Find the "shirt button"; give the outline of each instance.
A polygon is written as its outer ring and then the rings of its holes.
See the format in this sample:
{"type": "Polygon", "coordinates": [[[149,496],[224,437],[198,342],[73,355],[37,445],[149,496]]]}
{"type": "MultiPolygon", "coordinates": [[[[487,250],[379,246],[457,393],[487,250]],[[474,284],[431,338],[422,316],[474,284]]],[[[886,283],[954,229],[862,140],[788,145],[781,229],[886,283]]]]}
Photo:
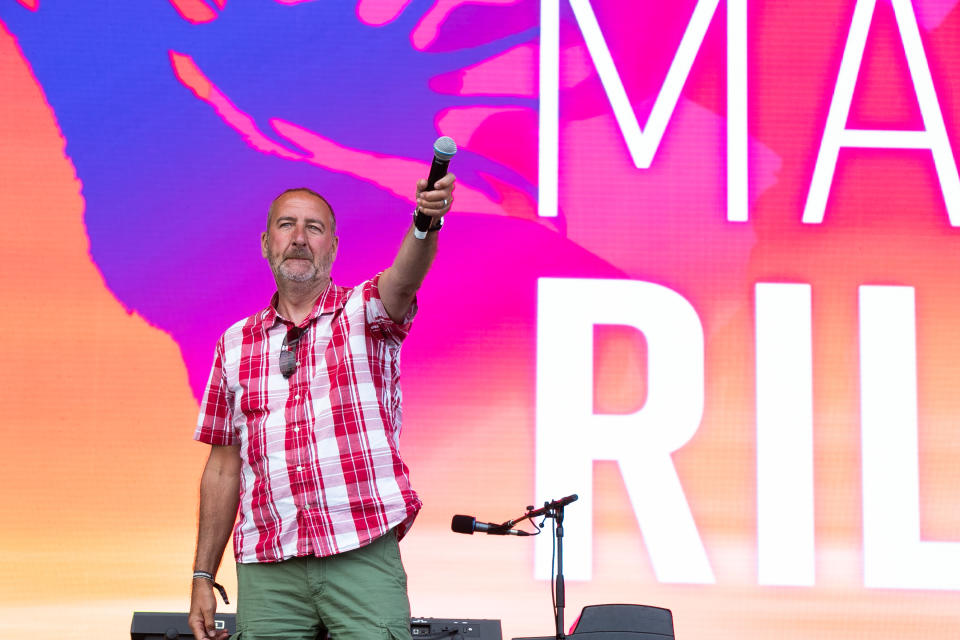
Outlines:
{"type": "Polygon", "coordinates": [[[301,396],[299,395],[301,394],[296,394],[295,396],[295,400],[299,400],[301,396]]]}
{"type": "Polygon", "coordinates": [[[295,470],[299,472],[302,471],[302,466],[297,466],[295,470]]]}
{"type": "Polygon", "coordinates": [[[294,430],[294,432],[299,432],[300,428],[299,427],[295,427],[294,430]]]}

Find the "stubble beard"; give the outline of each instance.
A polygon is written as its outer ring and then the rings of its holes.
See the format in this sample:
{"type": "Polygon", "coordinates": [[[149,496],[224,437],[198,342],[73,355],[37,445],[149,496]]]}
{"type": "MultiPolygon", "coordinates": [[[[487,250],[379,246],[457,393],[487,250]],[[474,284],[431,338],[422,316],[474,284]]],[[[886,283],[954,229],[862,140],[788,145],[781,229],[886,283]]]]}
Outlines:
{"type": "Polygon", "coordinates": [[[318,263],[313,261],[312,256],[304,255],[292,256],[302,260],[309,260],[311,269],[304,271],[294,268],[287,264],[287,260],[291,258],[291,256],[270,256],[270,263],[276,279],[279,281],[281,278],[290,282],[303,283],[315,282],[329,277],[330,260],[328,255],[318,263]]]}
{"type": "Polygon", "coordinates": [[[312,263],[310,270],[306,271],[292,270],[286,261],[282,261],[275,270],[275,274],[289,281],[301,283],[308,282],[315,280],[319,271],[316,265],[312,263]]]}

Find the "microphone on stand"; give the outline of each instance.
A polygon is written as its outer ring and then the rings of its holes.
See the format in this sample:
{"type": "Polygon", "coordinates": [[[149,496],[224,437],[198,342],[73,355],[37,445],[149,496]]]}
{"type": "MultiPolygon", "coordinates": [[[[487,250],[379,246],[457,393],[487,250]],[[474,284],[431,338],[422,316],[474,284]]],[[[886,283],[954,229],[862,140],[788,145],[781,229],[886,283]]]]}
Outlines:
{"type": "Polygon", "coordinates": [[[534,535],[525,531],[512,529],[500,524],[477,522],[475,517],[463,515],[455,515],[452,520],[451,527],[452,531],[459,533],[471,535],[475,532],[482,532],[491,535],[506,535],[527,536],[534,535]]]}

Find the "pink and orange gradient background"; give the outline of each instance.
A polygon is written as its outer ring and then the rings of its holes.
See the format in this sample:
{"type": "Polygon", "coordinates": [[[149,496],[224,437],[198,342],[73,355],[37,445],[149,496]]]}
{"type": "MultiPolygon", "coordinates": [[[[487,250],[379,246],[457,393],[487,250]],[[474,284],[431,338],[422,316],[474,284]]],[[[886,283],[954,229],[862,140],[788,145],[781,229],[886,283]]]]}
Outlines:
{"type": "MultiPolygon", "coordinates": [[[[960,235],[949,227],[929,155],[919,152],[842,152],[823,226],[799,223],[852,3],[811,3],[757,3],[752,10],[751,125],[756,163],[750,223],[733,226],[723,216],[721,29],[712,26],[661,152],[661,161],[642,176],[630,165],[583,45],[565,24],[561,140],[563,234],[553,221],[539,221],[522,179],[463,180],[459,216],[444,231],[444,248],[420,298],[422,313],[404,353],[406,455],[426,506],[403,548],[415,616],[501,618],[505,637],[550,634],[549,586],[532,578],[532,546],[524,540],[456,537],[447,530],[453,512],[497,521],[517,515],[533,495],[535,281],[544,276],[633,278],[660,282],[685,295],[699,312],[706,336],[706,411],[698,434],[673,457],[717,578],[716,585],[669,585],[656,582],[616,464],[596,463],[594,576],[590,582],[568,582],[568,622],[586,603],[639,602],[672,608],[680,638],[950,638],[960,626],[960,596],[955,592],[872,590],[863,587],[856,291],[861,284],[902,284],[917,287],[920,426],[921,518],[924,539],[960,541],[960,445],[956,385],[960,355],[960,235]],[[817,585],[809,588],[760,587],[756,578],[756,495],[752,288],[760,280],[813,284],[817,585]],[[798,56],[790,30],[803,32],[803,54],[798,56]]],[[[0,637],[124,637],[133,610],[185,610],[195,528],[196,484],[206,451],[189,439],[197,408],[181,344],[116,297],[91,253],[84,191],[56,113],[13,34],[0,21],[0,209],[6,242],[0,262],[0,286],[5,304],[0,382],[4,408],[0,548],[0,637]]],[[[918,127],[918,118],[888,5],[880,4],[849,126],[918,127]]],[[[455,133],[466,150],[501,162],[533,181],[531,149],[509,158],[492,133],[508,131],[536,146],[533,110],[492,101],[437,113],[438,133],[455,133]]],[[[917,3],[931,64],[953,149],[960,148],[960,11],[950,3],[917,3]]],[[[597,411],[629,411],[643,404],[643,343],[628,331],[598,331],[595,392],[597,411]]],[[[170,49],[171,73],[259,153],[282,155],[284,147],[259,141],[230,101],[187,55],[170,49]]],[[[289,121],[270,122],[276,132],[299,145],[300,160],[322,167],[340,163],[350,180],[372,159],[289,121]]],[[[644,34],[663,58],[620,69],[639,106],[655,94],[684,13],[663,10],[663,35],[644,34]]],[[[503,92],[517,98],[536,96],[534,45],[512,47],[513,61],[501,68],[503,92]]],[[[436,2],[410,37],[413,47],[427,51],[458,3],[436,2]]],[[[383,156],[378,187],[400,198],[407,179],[421,167],[383,156]]],[[[436,75],[432,90],[468,96],[480,70],[436,75]]],[[[208,24],[233,5],[172,2],[190,23],[208,24]]],[[[407,4],[360,2],[357,16],[367,24],[388,23],[407,4]]],[[[630,20],[605,21],[598,1],[598,15],[616,52],[637,36],[630,20]]],[[[219,574],[230,592],[237,592],[229,558],[219,574]]],[[[657,15],[651,3],[636,3],[635,15],[657,15]]],[[[26,8],[44,11],[43,2],[20,2],[26,8]]],[[[364,247],[358,230],[348,241],[364,247]]],[[[248,258],[258,260],[253,237],[248,258]]]]}

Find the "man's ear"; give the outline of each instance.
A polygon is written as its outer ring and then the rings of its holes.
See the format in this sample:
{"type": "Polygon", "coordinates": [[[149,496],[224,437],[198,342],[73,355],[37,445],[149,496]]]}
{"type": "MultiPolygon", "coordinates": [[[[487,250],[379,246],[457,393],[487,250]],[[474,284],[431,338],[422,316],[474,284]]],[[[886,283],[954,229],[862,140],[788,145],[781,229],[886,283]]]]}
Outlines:
{"type": "Polygon", "coordinates": [[[264,231],[261,235],[261,249],[262,257],[266,259],[268,256],[267,246],[268,236],[268,232],[264,231]]]}

